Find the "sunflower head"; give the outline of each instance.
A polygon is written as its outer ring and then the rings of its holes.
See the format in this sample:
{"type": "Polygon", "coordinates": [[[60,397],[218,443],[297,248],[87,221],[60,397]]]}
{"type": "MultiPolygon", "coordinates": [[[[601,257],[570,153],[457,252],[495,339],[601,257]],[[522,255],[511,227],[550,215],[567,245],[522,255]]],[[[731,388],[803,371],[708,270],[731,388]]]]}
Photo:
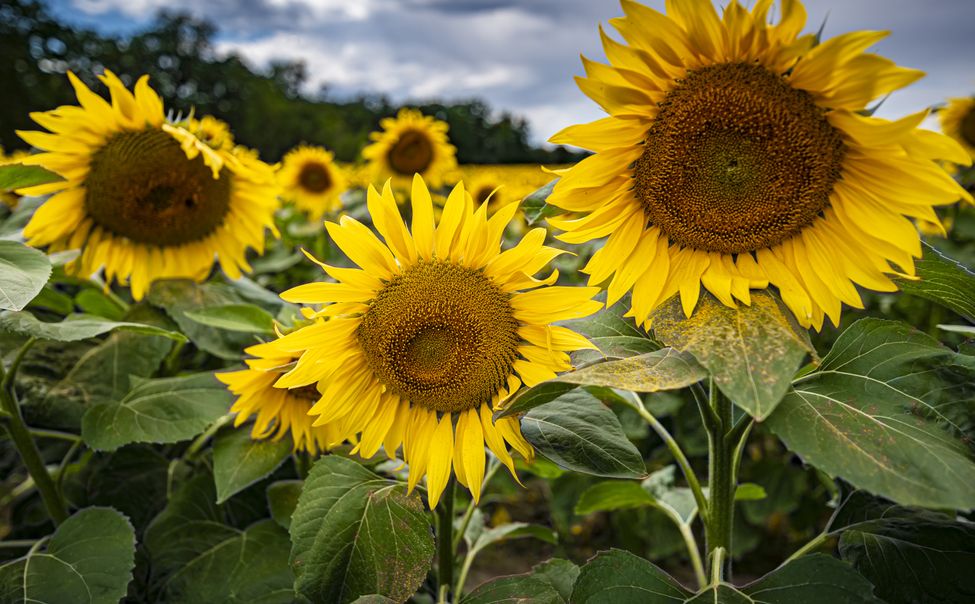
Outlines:
{"type": "Polygon", "coordinates": [[[323,396],[310,410],[320,424],[337,425],[343,438],[360,438],[358,449],[365,457],[375,454],[381,445],[391,457],[402,444],[404,460],[410,465],[410,489],[426,474],[431,507],[436,504],[452,471],[478,498],[484,474],[486,445],[513,473],[509,444],[529,459],[533,453],[514,418],[492,419],[492,410],[524,384],[535,385],[570,367],[567,351],[592,347],[585,338],[552,322],[589,315],[602,305],[591,300],[597,288],[552,287],[558,271],[541,280],[532,277],[561,251],[544,246],[545,229],[534,229],[514,248],[500,252],[501,236],[518,207],[510,203],[489,216],[486,202],[476,205],[461,183],[449,194],[440,220],[435,222],[430,192],[421,177],[415,176],[412,187],[412,228],[408,229],[401,218],[388,181],[381,194],[370,186],[366,200],[379,236],[350,216],[325,226],[333,240],[360,269],[320,265],[334,281],[305,284],[281,294],[288,301],[318,305],[310,315],[319,322],[282,337],[275,345],[298,357],[298,363],[276,383],[278,387],[295,387],[318,383],[323,396]]]}
{"type": "Polygon", "coordinates": [[[396,186],[409,186],[414,174],[419,174],[432,188],[441,187],[448,173],[456,169],[455,147],[449,143],[447,136],[448,126],[446,122],[424,115],[418,110],[405,108],[400,110],[395,118],[385,118],[380,123],[382,131],[370,134],[372,142],[361,153],[370,166],[374,182],[380,182],[391,177],[396,186]]]}
{"type": "Polygon", "coordinates": [[[319,220],[326,212],[332,212],[341,208],[341,194],[347,189],[347,180],[342,169],[334,161],[332,153],[320,147],[300,146],[288,152],[284,157],[278,175],[278,180],[282,189],[282,198],[295,203],[296,207],[307,214],[314,220],[319,220]]]}
{"type": "Polygon", "coordinates": [[[942,131],[958,142],[971,158],[975,159],[975,97],[959,98],[950,99],[946,107],[939,111],[939,115],[942,131]]]}
{"type": "Polygon", "coordinates": [[[249,246],[262,252],[266,227],[272,229],[276,190],[272,169],[242,148],[232,146],[232,139],[221,121],[204,118],[171,123],[166,120],[162,102],[143,75],[131,92],[110,70],[98,78],[111,90],[110,102],[94,93],[72,73],[68,74],[80,104],[32,114],[33,119],[51,132],[18,132],[23,139],[43,151],[22,160],[60,174],[66,180],[21,190],[26,194],[53,194],[36,212],[24,231],[30,245],[50,247],[51,251],[81,249],[81,256],[67,268],[86,277],[103,268],[107,280],[131,285],[133,297],[140,300],[153,280],[164,278],[206,279],[216,257],[222,269],[233,279],[249,268],[244,254],[249,246]]]}
{"type": "Polygon", "coordinates": [[[569,212],[550,221],[565,232],[559,238],[574,243],[609,237],[585,268],[592,284],[607,284],[610,305],[632,290],[631,315],[648,327],[650,311],[678,292],[688,317],[698,301],[701,284],[728,306],[750,302],[749,289],[775,285],[802,325],[819,329],[827,315],[837,325],[842,304],[863,307],[856,285],[885,292],[897,288],[886,274],[898,271],[912,275],[921,248],[914,220],[939,223],[932,207],[970,198],[938,165],[938,159],[970,161],[961,148],[949,138],[918,129],[925,111],[893,122],[868,116],[867,106],[877,99],[907,85],[924,75],[864,51],[887,34],[880,32],[852,32],[818,43],[814,35],[802,35],[806,14],[800,1],[782,0],[778,24],[769,22],[772,0],[759,0],[750,11],[733,0],[718,15],[710,0],[668,1],[666,15],[630,0],[621,1],[625,16],[611,21],[623,40],[618,41],[600,31],[609,66],[583,59],[586,76],[577,80],[581,90],[604,108],[610,117],[562,130],[550,142],[589,148],[596,154],[564,171],[548,202],[569,212]]]}
{"type": "Polygon", "coordinates": [[[238,427],[253,417],[252,438],[278,440],[290,434],[296,451],[306,451],[314,455],[327,450],[340,442],[337,431],[329,426],[313,426],[308,411],[321,396],[314,384],[291,389],[274,388],[274,383],[296,360],[293,356],[276,348],[273,342],[251,346],[245,351],[254,357],[246,361],[248,368],[240,371],[217,373],[216,377],[228,386],[229,391],[238,396],[230,411],[236,414],[234,426],[238,427]]]}

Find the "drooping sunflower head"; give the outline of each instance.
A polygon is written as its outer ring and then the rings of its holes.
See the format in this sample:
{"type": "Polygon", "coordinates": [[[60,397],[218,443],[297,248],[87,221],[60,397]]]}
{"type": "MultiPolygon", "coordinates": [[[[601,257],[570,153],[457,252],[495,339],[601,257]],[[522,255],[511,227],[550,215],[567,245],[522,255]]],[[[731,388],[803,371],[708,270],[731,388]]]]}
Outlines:
{"type": "Polygon", "coordinates": [[[359,452],[370,457],[382,446],[390,457],[403,445],[403,457],[410,467],[410,489],[426,474],[431,507],[436,504],[452,471],[478,498],[485,467],[485,445],[513,472],[508,444],[529,459],[534,455],[513,417],[492,421],[492,409],[524,384],[532,386],[570,367],[567,351],[591,347],[585,338],[552,322],[589,315],[602,305],[590,299],[598,289],[553,286],[558,271],[541,280],[532,277],[561,251],[544,246],[545,229],[531,230],[517,246],[505,251],[500,250],[501,235],[518,207],[510,203],[489,217],[486,204],[476,205],[461,183],[449,194],[439,224],[434,219],[430,191],[418,175],[412,185],[412,229],[405,227],[388,182],[381,194],[369,187],[367,205],[381,240],[368,228],[349,216],[325,225],[332,239],[359,268],[321,267],[336,281],[305,284],[281,294],[286,301],[322,305],[314,314],[318,322],[282,337],[276,345],[300,357],[296,365],[276,383],[278,387],[295,387],[318,383],[323,396],[310,410],[320,424],[337,425],[343,438],[360,437],[359,452]]]}
{"type": "Polygon", "coordinates": [[[975,97],[950,99],[947,106],[939,111],[941,127],[943,132],[958,142],[971,158],[975,159],[975,97]]]}
{"type": "Polygon", "coordinates": [[[565,232],[559,238],[574,243],[609,237],[585,268],[592,284],[607,284],[610,304],[632,290],[631,316],[648,326],[648,315],[657,305],[678,292],[688,317],[696,305],[702,285],[728,306],[750,301],[749,290],[774,285],[802,324],[820,329],[826,315],[837,325],[842,303],[863,308],[856,285],[882,291],[897,289],[886,274],[897,270],[911,275],[921,247],[913,219],[937,223],[933,207],[971,198],[936,163],[942,159],[970,161],[959,146],[946,137],[918,128],[926,111],[893,122],[865,115],[869,104],[924,75],[864,51],[887,34],[880,32],[852,32],[818,43],[814,35],[801,35],[807,14],[798,0],[782,0],[779,23],[769,23],[772,0],[759,0],[751,11],[732,0],[719,16],[710,0],[667,1],[667,15],[629,0],[621,1],[625,16],[611,21],[625,41],[619,42],[600,31],[609,65],[583,60],[586,76],[577,80],[581,90],[604,108],[610,117],[561,130],[550,142],[590,148],[596,154],[564,171],[548,202],[569,212],[550,221],[565,232]]]}
{"type": "Polygon", "coordinates": [[[382,131],[370,134],[373,143],[363,149],[362,154],[370,166],[374,184],[392,178],[396,186],[409,186],[414,174],[418,174],[432,187],[436,188],[442,185],[447,174],[456,168],[455,147],[449,143],[447,135],[448,127],[447,123],[422,114],[419,110],[402,108],[395,118],[385,118],[380,123],[382,131]]]}
{"type": "Polygon", "coordinates": [[[334,161],[332,153],[320,147],[300,146],[287,153],[284,157],[277,177],[282,189],[282,197],[286,200],[294,202],[297,207],[310,216],[311,220],[319,220],[325,213],[337,210],[341,207],[341,195],[346,189],[346,178],[342,170],[334,161]]]}
{"type": "Polygon", "coordinates": [[[327,425],[313,426],[313,418],[308,415],[309,408],[321,397],[315,384],[291,389],[274,388],[274,384],[294,361],[295,357],[276,348],[274,342],[251,346],[245,351],[256,358],[246,360],[248,369],[216,374],[217,378],[228,386],[229,390],[238,396],[230,411],[236,414],[234,426],[238,427],[253,417],[252,438],[278,440],[290,434],[295,450],[306,451],[314,455],[327,450],[341,441],[335,428],[327,425]]]}
{"type": "Polygon", "coordinates": [[[226,275],[237,279],[243,270],[250,270],[245,255],[248,246],[263,252],[265,228],[272,229],[277,190],[272,169],[223,135],[220,146],[212,147],[193,133],[212,128],[218,122],[192,119],[173,124],[166,120],[161,99],[149,86],[147,75],[139,79],[131,93],[113,72],[98,77],[111,91],[111,103],[97,95],[72,74],[68,75],[81,104],[31,114],[33,119],[51,132],[18,132],[25,141],[44,151],[22,160],[27,164],[39,165],[59,174],[66,180],[20,190],[26,194],[53,194],[37,211],[23,232],[31,245],[48,247],[52,250],[81,249],[81,256],[67,268],[86,277],[104,268],[106,280],[131,285],[133,298],[140,299],[154,280],[166,278],[206,279],[216,258],[226,275]]]}

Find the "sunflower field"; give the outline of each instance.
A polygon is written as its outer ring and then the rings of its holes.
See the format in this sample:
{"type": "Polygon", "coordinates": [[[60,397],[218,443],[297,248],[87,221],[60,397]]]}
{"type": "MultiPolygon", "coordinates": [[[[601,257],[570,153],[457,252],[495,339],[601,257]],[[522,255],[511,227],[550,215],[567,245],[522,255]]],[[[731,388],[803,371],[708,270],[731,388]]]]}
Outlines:
{"type": "MultiPolygon", "coordinates": [[[[24,96],[70,86],[70,97],[5,115],[0,187],[0,604],[215,603],[413,604],[975,603],[975,99],[953,99],[893,120],[874,115],[878,103],[925,75],[870,51],[887,32],[816,33],[801,1],[668,0],[665,12],[624,0],[601,38],[607,62],[584,60],[578,86],[607,116],[551,134],[552,149],[531,150],[514,120],[489,118],[480,106],[342,107],[347,123],[308,120],[304,131],[287,120],[340,109],[281,93],[280,124],[239,122],[220,104],[181,104],[152,67],[132,64],[145,40],[132,39],[119,62],[62,60],[63,69],[24,76],[24,96]]],[[[53,25],[35,3],[0,10],[8,23],[32,23],[24,40],[53,25]]],[[[242,66],[210,63],[227,74],[242,66]]]]}

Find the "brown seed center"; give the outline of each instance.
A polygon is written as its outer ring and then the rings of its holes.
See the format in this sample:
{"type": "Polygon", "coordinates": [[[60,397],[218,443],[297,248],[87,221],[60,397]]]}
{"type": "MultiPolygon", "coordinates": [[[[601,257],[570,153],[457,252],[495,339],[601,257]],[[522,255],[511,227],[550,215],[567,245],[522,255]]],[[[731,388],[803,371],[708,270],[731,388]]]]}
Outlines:
{"type": "Polygon", "coordinates": [[[644,152],[634,165],[634,189],[650,223],[659,227],[671,241],[691,248],[724,253],[742,253],[774,245],[795,235],[812,222],[828,204],[834,183],[839,179],[846,147],[839,132],[826,121],[825,110],[817,106],[809,94],[791,87],[785,79],[756,64],[737,63],[715,65],[692,71],[666,97],[646,138],[644,152]]]}
{"type": "Polygon", "coordinates": [[[381,382],[394,392],[416,404],[441,412],[456,412],[489,402],[494,394],[504,387],[512,369],[520,339],[517,334],[518,322],[514,317],[509,296],[481,272],[446,261],[435,260],[418,263],[392,279],[378,294],[363,317],[357,335],[368,363],[381,382]]]}
{"type": "Polygon", "coordinates": [[[89,174],[85,180],[85,209],[92,220],[106,230],[139,243],[163,246],[175,246],[204,238],[223,222],[229,209],[231,192],[231,175],[224,168],[216,180],[201,156],[189,160],[177,141],[165,132],[151,129],[139,132],[125,132],[114,135],[91,157],[89,174]]]}
{"type": "Polygon", "coordinates": [[[970,146],[975,148],[975,106],[962,118],[960,125],[960,134],[962,139],[970,146]]]}
{"type": "Polygon", "coordinates": [[[422,173],[428,169],[433,160],[434,154],[433,146],[427,134],[414,130],[407,130],[401,134],[399,138],[389,151],[387,157],[390,166],[397,173],[411,176],[415,173],[422,173]]]}
{"type": "Polygon", "coordinates": [[[322,193],[329,189],[332,183],[330,175],[326,167],[317,162],[308,162],[302,166],[298,178],[300,186],[305,190],[314,193],[322,193]]]}

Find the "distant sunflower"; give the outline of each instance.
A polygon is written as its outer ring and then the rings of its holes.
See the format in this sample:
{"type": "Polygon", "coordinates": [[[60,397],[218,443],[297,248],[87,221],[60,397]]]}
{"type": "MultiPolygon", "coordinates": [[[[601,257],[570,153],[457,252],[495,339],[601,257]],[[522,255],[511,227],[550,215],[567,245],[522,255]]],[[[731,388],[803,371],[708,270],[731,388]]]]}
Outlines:
{"type": "Polygon", "coordinates": [[[531,277],[561,252],[544,246],[545,229],[534,229],[514,248],[500,252],[501,235],[518,206],[510,203],[488,219],[485,205],[475,206],[461,183],[450,193],[438,226],[435,222],[429,189],[418,175],[412,185],[412,230],[406,230],[388,182],[381,195],[370,186],[366,202],[382,243],[369,228],[347,216],[325,225],[332,239],[360,269],[321,266],[338,283],[318,282],[299,286],[281,294],[287,301],[326,305],[316,313],[322,321],[282,337],[276,346],[300,356],[297,365],[277,382],[277,387],[295,387],[318,383],[323,397],[310,409],[318,424],[336,424],[345,439],[360,434],[359,454],[369,457],[382,446],[390,457],[403,444],[403,457],[409,465],[409,489],[426,474],[430,506],[436,505],[452,471],[477,500],[485,470],[485,445],[514,473],[513,461],[505,442],[530,460],[534,455],[515,418],[492,419],[492,409],[525,384],[532,386],[570,368],[568,351],[592,347],[585,338],[552,322],[585,316],[602,306],[591,299],[597,288],[549,286],[557,279],[557,270],[544,280],[531,277]]]}
{"type": "Polygon", "coordinates": [[[955,140],[961,145],[971,158],[975,159],[975,97],[951,99],[946,107],[939,112],[941,127],[943,132],[955,140]]]}
{"type": "Polygon", "coordinates": [[[284,199],[294,202],[297,208],[308,214],[312,220],[319,220],[324,214],[341,208],[341,194],[346,190],[346,179],[342,171],[334,161],[332,153],[321,147],[301,146],[290,151],[284,156],[278,178],[284,199]]]}
{"type": "Polygon", "coordinates": [[[616,42],[600,31],[610,66],[583,60],[587,76],[577,80],[581,89],[611,115],[588,124],[572,126],[555,135],[550,142],[590,148],[596,154],[565,170],[548,202],[571,212],[549,221],[566,232],[559,238],[571,244],[609,237],[585,268],[592,284],[607,283],[610,305],[632,289],[631,315],[646,326],[649,312],[678,291],[687,316],[697,304],[701,284],[727,306],[750,302],[749,289],[775,285],[802,325],[820,329],[826,315],[838,325],[842,303],[863,308],[856,284],[879,291],[894,291],[891,262],[911,276],[921,251],[918,233],[910,218],[938,222],[932,207],[970,198],[934,161],[940,159],[971,163],[964,151],[948,137],[917,128],[928,113],[923,111],[893,122],[869,116],[863,110],[874,100],[907,85],[924,75],[864,50],[887,35],[883,32],[852,32],[818,43],[813,35],[800,36],[807,14],[799,1],[783,0],[779,24],[768,24],[772,0],[758,0],[751,12],[732,0],[719,18],[710,0],[668,2],[668,16],[630,0],[621,1],[625,16],[611,21],[627,43],[616,42]]]}
{"type": "Polygon", "coordinates": [[[81,256],[67,268],[76,274],[90,275],[104,267],[106,280],[130,285],[134,299],[142,299],[152,281],[167,278],[206,279],[216,257],[225,274],[234,279],[250,269],[245,257],[248,246],[263,253],[265,229],[274,231],[273,214],[276,204],[276,187],[273,171],[252,152],[234,146],[227,131],[214,148],[198,137],[198,133],[220,133],[215,121],[190,119],[177,123],[167,122],[161,100],[142,76],[131,93],[113,73],[107,71],[99,78],[111,91],[111,104],[93,92],[73,74],[68,75],[81,104],[31,114],[34,120],[51,132],[18,132],[25,141],[44,151],[23,160],[25,164],[40,165],[65,177],[64,181],[21,189],[21,194],[54,194],[36,212],[23,232],[31,245],[49,247],[51,251],[81,248],[81,256]]]}
{"type": "Polygon", "coordinates": [[[279,440],[287,434],[291,435],[295,450],[306,451],[314,455],[326,450],[340,442],[337,431],[330,426],[312,426],[313,418],[308,415],[309,409],[321,396],[314,384],[291,389],[275,388],[274,384],[296,359],[293,355],[283,352],[272,342],[249,347],[245,352],[256,357],[245,361],[249,369],[216,374],[217,378],[228,386],[229,390],[239,397],[229,411],[236,414],[234,426],[238,427],[254,416],[255,422],[251,431],[252,438],[279,440]]]}
{"type": "Polygon", "coordinates": [[[405,108],[400,110],[395,118],[385,118],[380,123],[383,131],[371,133],[370,137],[374,142],[362,150],[362,155],[370,166],[374,184],[392,178],[395,186],[409,186],[414,174],[419,174],[430,187],[437,188],[443,185],[447,174],[456,169],[455,147],[449,143],[447,136],[448,123],[424,115],[418,110],[405,108]]]}

